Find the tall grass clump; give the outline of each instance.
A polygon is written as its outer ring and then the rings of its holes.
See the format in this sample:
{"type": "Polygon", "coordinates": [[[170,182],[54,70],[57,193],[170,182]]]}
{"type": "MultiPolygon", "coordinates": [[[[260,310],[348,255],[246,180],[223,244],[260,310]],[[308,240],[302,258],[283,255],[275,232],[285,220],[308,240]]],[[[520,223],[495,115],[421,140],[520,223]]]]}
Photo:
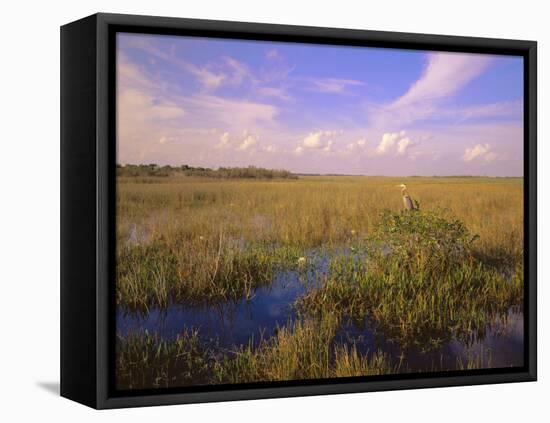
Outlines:
{"type": "Polygon", "coordinates": [[[414,344],[424,347],[436,347],[453,337],[470,343],[475,336],[482,334],[486,326],[496,318],[508,312],[509,308],[522,303],[523,280],[519,269],[511,279],[477,259],[473,253],[473,245],[477,240],[458,219],[449,220],[432,211],[417,211],[401,213],[392,213],[387,211],[382,214],[380,222],[369,241],[365,259],[357,261],[351,257],[341,256],[333,259],[328,277],[322,287],[310,291],[298,300],[298,306],[307,313],[314,314],[324,313],[331,310],[359,319],[367,319],[388,337],[397,341],[404,347],[414,344]]]}
{"type": "Polygon", "coordinates": [[[375,375],[392,373],[393,369],[390,365],[388,357],[380,352],[370,355],[361,355],[354,346],[348,346],[333,342],[339,325],[339,319],[331,315],[326,315],[319,319],[299,319],[279,329],[274,337],[262,341],[259,347],[254,349],[250,346],[242,347],[236,351],[235,356],[217,365],[216,372],[218,380],[233,383],[268,381],[277,381],[375,375]]]}
{"type": "Polygon", "coordinates": [[[147,311],[150,307],[165,307],[171,303],[178,302],[192,305],[234,301],[244,298],[251,299],[255,288],[271,283],[275,272],[283,267],[290,268],[297,266],[300,250],[289,248],[280,248],[264,245],[250,246],[244,249],[227,242],[221,236],[216,240],[200,239],[169,243],[160,239],[144,245],[121,247],[118,252],[117,277],[117,304],[130,309],[147,311]]]}
{"type": "Polygon", "coordinates": [[[155,334],[151,334],[147,331],[131,334],[126,337],[118,337],[116,343],[116,382],[117,388],[122,390],[133,389],[157,388],[195,384],[207,383],[209,379],[209,372],[207,352],[201,345],[197,330],[185,330],[173,340],[167,341],[155,334]]]}
{"type": "Polygon", "coordinates": [[[335,316],[327,316],[318,320],[307,320],[299,319],[280,329],[273,337],[262,340],[259,346],[236,346],[231,350],[222,349],[213,345],[207,348],[202,343],[196,330],[185,330],[174,339],[166,340],[145,331],[118,338],[116,346],[117,352],[116,364],[117,384],[118,389],[133,389],[212,384],[242,383],[377,375],[395,372],[394,368],[389,364],[389,357],[381,352],[363,355],[359,353],[355,346],[335,343],[334,339],[339,322],[335,316]]]}

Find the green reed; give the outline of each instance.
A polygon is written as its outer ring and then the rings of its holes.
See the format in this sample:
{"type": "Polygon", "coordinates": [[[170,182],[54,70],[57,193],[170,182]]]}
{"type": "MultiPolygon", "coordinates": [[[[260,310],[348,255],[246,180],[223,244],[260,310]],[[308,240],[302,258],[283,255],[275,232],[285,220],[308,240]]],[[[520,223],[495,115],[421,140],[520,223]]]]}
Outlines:
{"type": "Polygon", "coordinates": [[[306,320],[298,319],[279,329],[274,336],[261,340],[258,346],[236,346],[230,350],[221,349],[213,345],[207,347],[201,343],[196,331],[185,331],[175,339],[168,341],[145,332],[131,335],[125,338],[119,337],[117,341],[117,388],[122,389],[132,389],[211,384],[239,383],[377,375],[393,373],[397,370],[390,365],[388,356],[380,352],[361,355],[354,345],[339,344],[333,340],[340,321],[335,316],[326,316],[316,320],[306,320]]]}
{"type": "Polygon", "coordinates": [[[330,310],[359,319],[367,318],[388,337],[396,340],[404,347],[413,344],[425,347],[436,347],[453,337],[469,343],[476,332],[482,332],[494,319],[506,314],[511,306],[521,306],[523,295],[523,273],[521,263],[517,263],[513,277],[507,277],[501,272],[477,259],[473,252],[473,245],[477,240],[459,220],[449,221],[432,212],[412,212],[395,214],[387,212],[382,217],[380,226],[366,245],[365,256],[361,257],[341,255],[333,258],[328,276],[321,287],[311,290],[298,300],[298,307],[303,311],[312,315],[325,313],[330,310]]]}

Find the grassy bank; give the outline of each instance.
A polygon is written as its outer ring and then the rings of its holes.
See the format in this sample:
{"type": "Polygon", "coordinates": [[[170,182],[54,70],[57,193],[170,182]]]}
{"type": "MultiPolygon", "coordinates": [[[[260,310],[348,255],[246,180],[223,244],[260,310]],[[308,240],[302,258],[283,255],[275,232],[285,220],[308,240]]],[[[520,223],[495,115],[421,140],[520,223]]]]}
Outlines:
{"type": "Polygon", "coordinates": [[[168,341],[147,333],[117,339],[117,386],[121,389],[135,389],[151,387],[163,387],[210,384],[238,383],[310,379],[387,374],[395,371],[389,364],[388,357],[381,353],[361,355],[354,346],[335,343],[334,338],[339,321],[330,315],[317,320],[297,320],[279,330],[275,336],[263,340],[257,348],[250,346],[236,346],[233,351],[220,351],[213,347],[206,347],[201,345],[197,332],[185,331],[174,340],[168,341]]]}

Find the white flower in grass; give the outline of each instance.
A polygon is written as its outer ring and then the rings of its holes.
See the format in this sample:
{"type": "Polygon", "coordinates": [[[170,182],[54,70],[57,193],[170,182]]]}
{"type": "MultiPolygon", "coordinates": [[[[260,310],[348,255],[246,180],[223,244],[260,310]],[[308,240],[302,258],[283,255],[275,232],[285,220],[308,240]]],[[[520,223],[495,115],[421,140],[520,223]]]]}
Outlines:
{"type": "Polygon", "coordinates": [[[306,258],[304,257],[300,257],[298,260],[298,265],[302,266],[306,264],[306,258]]]}

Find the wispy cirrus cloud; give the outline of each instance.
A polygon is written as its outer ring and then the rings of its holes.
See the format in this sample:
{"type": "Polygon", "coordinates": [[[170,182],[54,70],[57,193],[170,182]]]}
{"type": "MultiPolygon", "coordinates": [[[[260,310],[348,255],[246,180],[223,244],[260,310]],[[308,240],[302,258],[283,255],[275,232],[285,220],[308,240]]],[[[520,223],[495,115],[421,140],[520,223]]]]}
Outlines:
{"type": "Polygon", "coordinates": [[[305,83],[304,89],[321,93],[334,94],[352,94],[351,88],[365,85],[362,81],[350,79],[329,78],[319,77],[312,78],[298,78],[305,83]]]}
{"type": "Polygon", "coordinates": [[[288,101],[294,98],[288,93],[287,89],[280,87],[274,87],[264,86],[257,89],[257,93],[262,96],[269,97],[273,97],[284,101],[288,101]]]}
{"type": "Polygon", "coordinates": [[[408,106],[441,99],[453,94],[473,79],[481,74],[489,64],[491,60],[490,56],[477,54],[435,53],[431,53],[428,57],[428,62],[425,70],[421,78],[414,83],[405,94],[396,100],[391,106],[398,107],[408,106]]]}
{"type": "Polygon", "coordinates": [[[371,108],[373,123],[378,126],[387,127],[403,126],[421,120],[427,119],[439,115],[442,104],[485,70],[491,64],[491,56],[477,54],[435,53],[430,53],[427,58],[427,64],[420,78],[413,83],[406,92],[391,103],[371,108]]]}
{"type": "Polygon", "coordinates": [[[181,100],[184,104],[188,104],[195,115],[199,119],[210,122],[214,125],[218,125],[224,127],[230,127],[236,129],[253,127],[259,124],[268,124],[273,123],[275,118],[279,112],[279,108],[271,104],[252,101],[230,99],[218,96],[210,95],[199,95],[186,98],[181,100]]]}
{"type": "Polygon", "coordinates": [[[523,118],[523,100],[518,100],[514,101],[507,101],[484,104],[466,106],[448,111],[447,115],[457,117],[457,123],[461,123],[467,120],[476,119],[481,119],[490,117],[495,118],[514,118],[518,120],[523,118]]]}
{"type": "Polygon", "coordinates": [[[119,152],[119,159],[124,162],[135,162],[148,155],[153,161],[155,157],[175,157],[174,152],[184,156],[194,150],[193,156],[204,157],[210,143],[212,149],[220,150],[231,148],[237,152],[251,152],[259,148],[259,136],[241,128],[261,128],[275,125],[275,119],[279,112],[278,108],[268,103],[241,99],[231,99],[208,93],[201,92],[188,96],[182,95],[163,84],[157,82],[154,76],[147,73],[145,69],[130,61],[122,54],[118,56],[117,91],[117,125],[119,152]],[[230,133],[243,133],[242,137],[230,137],[230,133]]]}
{"type": "Polygon", "coordinates": [[[210,126],[215,125],[243,128],[251,127],[260,122],[267,123],[273,122],[279,111],[278,107],[268,103],[243,99],[233,99],[206,93],[199,93],[189,96],[185,96],[175,93],[155,82],[154,77],[146,74],[136,65],[129,62],[121,55],[118,77],[120,91],[119,95],[133,95],[136,107],[145,106],[149,103],[150,108],[148,112],[151,116],[166,117],[182,117],[187,109],[189,116],[196,116],[196,120],[210,120],[210,126]]]}
{"type": "Polygon", "coordinates": [[[144,90],[150,90],[159,88],[159,84],[149,77],[141,67],[129,60],[126,54],[119,52],[117,59],[117,86],[119,89],[132,88],[138,88],[144,90]]]}
{"type": "Polygon", "coordinates": [[[174,48],[168,49],[156,46],[150,38],[142,37],[134,37],[126,39],[127,47],[140,50],[150,55],[150,57],[162,60],[194,76],[206,91],[212,91],[218,88],[228,81],[234,81],[242,76],[243,69],[238,67],[236,63],[226,58],[225,63],[233,70],[232,74],[214,70],[212,65],[204,65],[200,66],[181,58],[175,54],[174,48]]]}

